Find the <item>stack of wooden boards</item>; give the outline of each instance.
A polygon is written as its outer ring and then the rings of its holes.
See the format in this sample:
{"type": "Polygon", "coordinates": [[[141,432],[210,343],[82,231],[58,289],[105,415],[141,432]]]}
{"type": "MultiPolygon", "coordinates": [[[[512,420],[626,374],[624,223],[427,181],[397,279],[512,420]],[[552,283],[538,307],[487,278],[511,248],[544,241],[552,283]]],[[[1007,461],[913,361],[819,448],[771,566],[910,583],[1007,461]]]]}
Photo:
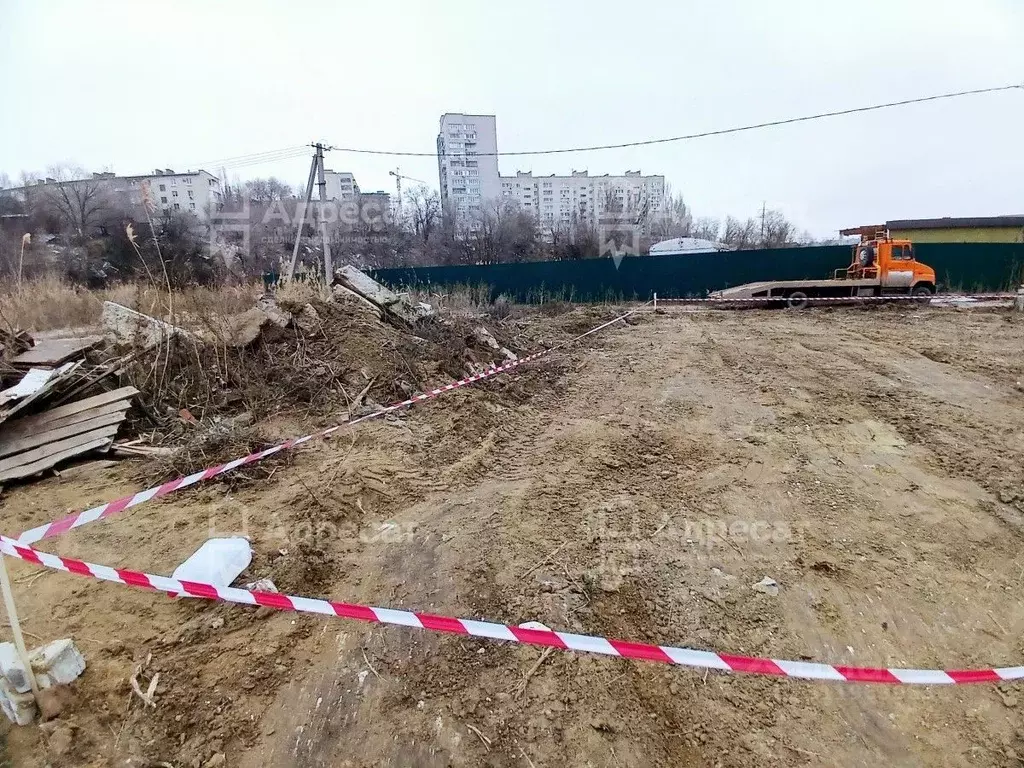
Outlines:
{"type": "Polygon", "coordinates": [[[32,415],[7,421],[0,428],[0,483],[32,476],[53,467],[60,462],[90,451],[108,451],[131,403],[131,398],[139,392],[131,386],[118,389],[54,408],[32,415]]]}

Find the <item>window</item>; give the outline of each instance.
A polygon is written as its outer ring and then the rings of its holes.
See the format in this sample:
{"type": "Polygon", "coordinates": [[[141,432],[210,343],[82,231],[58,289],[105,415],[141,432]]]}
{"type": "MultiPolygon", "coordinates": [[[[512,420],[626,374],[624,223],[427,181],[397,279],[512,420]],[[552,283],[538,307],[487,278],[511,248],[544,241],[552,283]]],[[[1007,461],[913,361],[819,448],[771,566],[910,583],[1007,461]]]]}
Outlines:
{"type": "Polygon", "coordinates": [[[172,186],[176,186],[177,180],[174,178],[173,177],[170,181],[170,182],[172,186]]]}
{"type": "Polygon", "coordinates": [[[188,196],[191,200],[194,196],[194,194],[192,190],[188,190],[188,196]]]}
{"type": "Polygon", "coordinates": [[[178,203],[174,203],[173,206],[174,210],[180,210],[180,206],[178,203]]]}
{"type": "Polygon", "coordinates": [[[899,261],[908,261],[913,259],[913,253],[910,245],[894,245],[892,248],[892,260],[899,261]]]}
{"type": "Polygon", "coordinates": [[[195,210],[196,208],[196,206],[194,202],[193,202],[189,204],[191,210],[195,210]]]}
{"type": "Polygon", "coordinates": [[[161,199],[161,203],[167,204],[167,198],[166,196],[162,196],[161,199]]]}
{"type": "Polygon", "coordinates": [[[162,191],[166,191],[166,185],[162,184],[160,185],[159,186],[159,191],[164,192],[162,191]]]}
{"type": "Polygon", "coordinates": [[[178,197],[178,193],[175,189],[173,192],[172,190],[171,196],[174,198],[178,197]]]}
{"type": "Polygon", "coordinates": [[[191,185],[192,183],[192,178],[190,177],[186,177],[184,181],[185,184],[187,185],[191,185]]]}

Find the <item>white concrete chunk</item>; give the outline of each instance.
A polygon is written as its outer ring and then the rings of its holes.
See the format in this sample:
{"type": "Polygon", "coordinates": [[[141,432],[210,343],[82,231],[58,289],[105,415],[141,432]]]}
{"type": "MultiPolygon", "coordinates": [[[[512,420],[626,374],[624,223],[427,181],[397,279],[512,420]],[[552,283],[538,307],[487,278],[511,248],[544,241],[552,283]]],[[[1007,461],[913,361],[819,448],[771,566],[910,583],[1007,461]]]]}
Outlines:
{"type": "Polygon", "coordinates": [[[32,650],[29,654],[29,660],[35,672],[46,675],[52,684],[69,684],[79,677],[84,671],[86,667],[85,659],[70,639],[61,639],[32,650]]]}
{"type": "Polygon", "coordinates": [[[17,693],[10,685],[6,679],[0,678],[0,707],[11,722],[21,725],[28,725],[33,722],[37,713],[37,709],[33,692],[17,693]]]}
{"type": "Polygon", "coordinates": [[[17,650],[13,643],[3,641],[0,645],[0,673],[17,693],[25,693],[31,688],[25,668],[18,655],[17,650]]]}

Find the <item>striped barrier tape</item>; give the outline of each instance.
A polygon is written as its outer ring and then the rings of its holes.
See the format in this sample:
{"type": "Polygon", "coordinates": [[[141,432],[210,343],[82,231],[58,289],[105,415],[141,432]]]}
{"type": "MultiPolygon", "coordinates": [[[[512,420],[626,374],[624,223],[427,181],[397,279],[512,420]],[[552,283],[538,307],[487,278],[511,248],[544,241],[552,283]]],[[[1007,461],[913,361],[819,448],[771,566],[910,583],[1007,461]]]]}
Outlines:
{"type": "Polygon", "coordinates": [[[539,359],[627,318],[645,308],[645,304],[550,348],[489,369],[385,407],[367,415],[340,423],[315,433],[287,440],[279,444],[220,465],[213,466],[197,472],[100,505],[84,511],[72,513],[58,520],[27,530],[17,538],[22,544],[29,544],[61,535],[70,530],[113,515],[174,492],[228,473],[240,467],[252,464],[282,451],[292,449],[312,440],[326,438],[345,427],[352,427],[362,422],[380,418],[390,413],[439,396],[450,391],[481,381],[539,359]]]}
{"type": "MultiPolygon", "coordinates": [[[[908,301],[923,303],[923,298],[919,296],[901,295],[891,296],[855,296],[833,297],[803,297],[796,300],[800,302],[857,303],[869,301],[908,301]]],[[[726,298],[718,297],[686,298],[666,298],[658,296],[657,303],[743,303],[769,302],[780,303],[788,301],[787,297],[778,296],[774,297],[726,298]]],[[[933,294],[929,298],[929,304],[933,301],[947,302],[967,300],[1002,300],[1015,298],[1016,294],[1012,293],[992,293],[988,294],[956,295],[933,294]]]]}
{"type": "Polygon", "coordinates": [[[41,552],[0,534],[0,552],[37,565],[85,577],[169,593],[226,602],[359,620],[369,622],[574,651],[665,663],[679,666],[769,676],[842,682],[929,685],[1001,682],[1024,678],[1024,667],[954,670],[858,667],[733,655],[686,648],[607,639],[603,637],[523,627],[409,611],[338,602],[179,580],[132,570],[114,568],[41,552]]]}

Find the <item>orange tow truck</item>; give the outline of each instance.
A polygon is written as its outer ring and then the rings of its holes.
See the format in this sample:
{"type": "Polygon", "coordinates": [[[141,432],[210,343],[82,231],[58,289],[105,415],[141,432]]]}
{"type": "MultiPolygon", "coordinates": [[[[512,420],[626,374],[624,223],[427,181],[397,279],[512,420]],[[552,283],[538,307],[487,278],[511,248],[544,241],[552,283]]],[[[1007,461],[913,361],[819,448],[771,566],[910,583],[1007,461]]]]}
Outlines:
{"type": "Polygon", "coordinates": [[[869,236],[862,234],[862,241],[853,248],[852,261],[848,267],[835,270],[832,279],[775,281],[755,282],[711,293],[709,298],[739,301],[749,299],[761,306],[783,306],[793,308],[802,308],[808,305],[811,299],[848,299],[852,297],[879,297],[889,295],[913,295],[927,302],[936,291],[936,277],[933,268],[916,260],[913,245],[909,240],[890,238],[887,232],[879,232],[869,236]]]}

